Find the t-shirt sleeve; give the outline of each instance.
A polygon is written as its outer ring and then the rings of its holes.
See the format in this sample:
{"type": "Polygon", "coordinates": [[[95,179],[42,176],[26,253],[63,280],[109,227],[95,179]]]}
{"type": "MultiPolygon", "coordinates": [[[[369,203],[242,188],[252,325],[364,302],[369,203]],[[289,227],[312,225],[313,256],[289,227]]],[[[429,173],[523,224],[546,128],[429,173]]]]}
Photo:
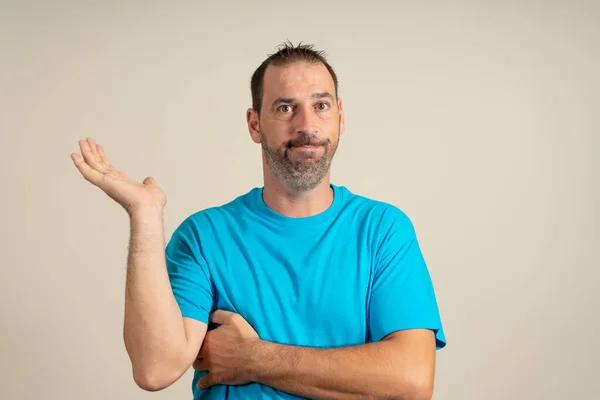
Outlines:
{"type": "Polygon", "coordinates": [[[409,219],[401,210],[392,207],[384,212],[381,226],[379,247],[376,254],[369,309],[369,333],[372,342],[378,341],[394,331],[412,329],[430,329],[435,333],[437,350],[445,347],[446,341],[431,277],[419,245],[413,225],[409,219]]]}
{"type": "Polygon", "coordinates": [[[213,293],[209,270],[206,262],[201,253],[198,229],[191,217],[183,222],[175,231],[166,247],[166,262],[169,279],[176,300],[179,306],[183,317],[195,319],[208,324],[210,312],[213,304],[213,293]]]}

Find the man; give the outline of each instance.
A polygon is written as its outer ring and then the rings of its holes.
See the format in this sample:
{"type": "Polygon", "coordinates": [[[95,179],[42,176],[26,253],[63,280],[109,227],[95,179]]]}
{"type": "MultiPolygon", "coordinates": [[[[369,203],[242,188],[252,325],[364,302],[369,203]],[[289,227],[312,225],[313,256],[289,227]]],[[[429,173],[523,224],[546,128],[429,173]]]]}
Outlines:
{"type": "Polygon", "coordinates": [[[251,140],[262,146],[264,184],[221,206],[200,211],[187,218],[175,231],[165,250],[162,216],[167,197],[151,176],[139,184],[110,166],[101,147],[91,139],[80,141],[82,156],[73,153],[72,158],[82,175],[124,207],[130,216],[131,231],[126,288],[124,338],[136,383],[145,390],[155,391],[170,386],[192,366],[196,369],[192,388],[195,399],[370,398],[401,399],[430,399],[433,393],[436,350],[446,344],[431,280],[410,219],[397,207],[354,194],[348,188],[330,183],[330,166],[344,128],[344,108],[337,90],[337,76],[322,54],[310,46],[285,44],[254,72],[251,83],[253,104],[246,115],[251,140]]]}

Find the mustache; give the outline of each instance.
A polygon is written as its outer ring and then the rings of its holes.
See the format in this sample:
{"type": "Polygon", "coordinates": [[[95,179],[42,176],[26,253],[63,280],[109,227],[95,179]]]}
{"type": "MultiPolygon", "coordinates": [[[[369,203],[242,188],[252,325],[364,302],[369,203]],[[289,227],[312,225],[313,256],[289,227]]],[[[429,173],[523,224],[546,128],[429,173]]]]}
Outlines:
{"type": "Polygon", "coordinates": [[[329,143],[328,139],[318,139],[315,135],[309,134],[303,134],[291,140],[286,143],[286,147],[289,148],[297,146],[324,146],[329,143]]]}

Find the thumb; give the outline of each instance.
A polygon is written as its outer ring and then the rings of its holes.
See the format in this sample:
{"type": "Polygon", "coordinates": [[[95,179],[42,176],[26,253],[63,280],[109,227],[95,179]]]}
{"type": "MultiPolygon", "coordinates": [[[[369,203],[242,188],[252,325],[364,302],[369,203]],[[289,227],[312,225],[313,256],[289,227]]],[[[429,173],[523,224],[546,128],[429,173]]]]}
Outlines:
{"type": "Polygon", "coordinates": [[[197,387],[200,389],[205,389],[213,385],[211,373],[208,373],[200,379],[197,383],[197,387]]]}
{"type": "Polygon", "coordinates": [[[142,183],[146,185],[156,185],[156,180],[153,178],[149,176],[150,177],[145,178],[142,183]]]}

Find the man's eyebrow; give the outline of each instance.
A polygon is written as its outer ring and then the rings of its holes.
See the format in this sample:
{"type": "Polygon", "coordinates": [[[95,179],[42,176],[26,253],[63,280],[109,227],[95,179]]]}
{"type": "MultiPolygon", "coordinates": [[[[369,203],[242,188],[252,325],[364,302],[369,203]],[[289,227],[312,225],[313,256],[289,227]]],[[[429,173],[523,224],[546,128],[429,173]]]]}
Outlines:
{"type": "Polygon", "coordinates": [[[333,96],[328,92],[321,92],[319,93],[314,93],[311,97],[315,99],[319,99],[326,98],[333,99],[333,96]]]}
{"type": "MultiPolygon", "coordinates": [[[[293,103],[297,100],[295,98],[283,97],[279,97],[273,102],[271,107],[275,107],[280,104],[285,103],[293,103]]],[[[333,96],[328,92],[316,92],[318,93],[313,93],[311,96],[312,99],[321,99],[325,98],[332,99],[333,101],[333,96]]]]}
{"type": "Polygon", "coordinates": [[[296,100],[292,98],[280,97],[279,97],[272,103],[272,107],[274,107],[282,103],[292,103],[296,100]]]}

